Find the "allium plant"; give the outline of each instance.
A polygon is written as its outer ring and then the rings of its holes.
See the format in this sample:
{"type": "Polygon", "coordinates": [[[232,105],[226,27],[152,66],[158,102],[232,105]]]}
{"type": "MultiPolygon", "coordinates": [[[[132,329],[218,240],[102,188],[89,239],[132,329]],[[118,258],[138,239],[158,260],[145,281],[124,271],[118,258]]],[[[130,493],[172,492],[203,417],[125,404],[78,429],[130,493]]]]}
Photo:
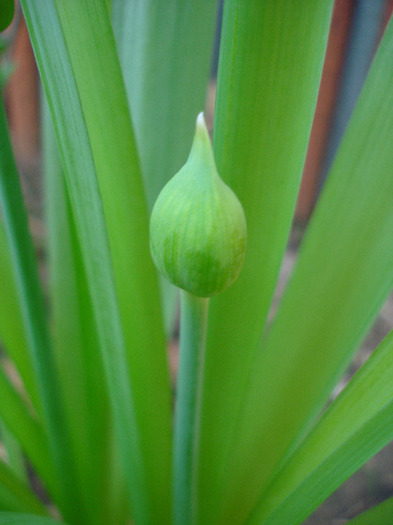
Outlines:
{"type": "MultiPolygon", "coordinates": [[[[298,525],[355,471],[393,438],[393,333],[388,335],[343,391],[330,405],[330,396],[393,287],[393,24],[387,26],[362,92],[301,245],[297,263],[272,323],[267,320],[289,234],[314,114],[331,19],[333,0],[225,0],[224,5],[212,146],[201,115],[194,135],[196,117],[203,109],[211,59],[217,7],[215,0],[20,0],[43,85],[42,110],[46,243],[49,278],[44,294],[17,171],[9,139],[4,106],[0,107],[0,335],[5,354],[0,365],[0,415],[6,459],[0,461],[0,524],[127,525],[298,525]],[[165,278],[181,288],[180,365],[173,397],[166,349],[174,333],[178,300],[177,288],[165,278]],[[18,372],[23,388],[13,382],[7,372],[10,361],[18,372]]],[[[350,522],[383,525],[391,522],[393,499],[350,522]]],[[[13,0],[0,0],[0,30],[12,20],[13,0]]]]}

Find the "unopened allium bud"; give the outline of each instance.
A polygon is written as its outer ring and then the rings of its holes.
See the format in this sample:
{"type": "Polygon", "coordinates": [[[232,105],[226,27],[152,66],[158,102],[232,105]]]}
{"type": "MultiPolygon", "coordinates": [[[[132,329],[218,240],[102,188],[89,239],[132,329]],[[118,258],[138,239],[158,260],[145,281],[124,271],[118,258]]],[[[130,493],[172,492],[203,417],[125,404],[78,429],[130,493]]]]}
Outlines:
{"type": "Polygon", "coordinates": [[[150,225],[150,240],[152,256],[158,268],[172,283],[196,296],[209,297],[220,293],[237,279],[243,263],[246,246],[246,222],[242,206],[234,193],[221,179],[218,174],[208,133],[202,113],[197,118],[195,137],[189,157],[186,163],[162,190],[153,208],[150,225]]]}

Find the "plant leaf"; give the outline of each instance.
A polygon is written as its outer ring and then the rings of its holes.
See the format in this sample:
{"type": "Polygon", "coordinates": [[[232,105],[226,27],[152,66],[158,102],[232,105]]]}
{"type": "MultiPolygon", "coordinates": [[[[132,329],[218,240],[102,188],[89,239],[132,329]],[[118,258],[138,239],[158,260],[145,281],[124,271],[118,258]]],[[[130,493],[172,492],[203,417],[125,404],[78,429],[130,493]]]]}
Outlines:
{"type": "MultiPolygon", "coordinates": [[[[148,204],[151,209],[160,191],[169,179],[180,169],[187,159],[193,139],[196,115],[204,108],[211,59],[217,4],[216,0],[168,0],[164,4],[153,0],[114,0],[112,4],[113,24],[123,71],[143,173],[148,204]]],[[[163,278],[161,284],[166,331],[171,334],[177,307],[177,291],[163,278]]]]}
{"type": "Polygon", "coordinates": [[[391,332],[379,346],[334,402],[329,407],[321,419],[283,468],[274,481],[260,499],[258,506],[249,522],[250,524],[293,524],[300,523],[346,479],[393,438],[393,418],[391,417],[393,405],[393,384],[391,380],[393,369],[393,332],[391,332]]]}
{"type": "Polygon", "coordinates": [[[144,522],[157,514],[163,524],[170,519],[170,445],[171,429],[169,384],[156,274],[149,254],[147,214],[123,83],[106,4],[101,0],[93,3],[84,1],[55,2],[23,0],[23,6],[54,123],[89,286],[111,400],[115,426],[131,496],[135,521],[144,522]],[[84,58],[85,52],[89,54],[88,64],[84,58]]]}
{"type": "MultiPolygon", "coordinates": [[[[47,514],[45,507],[42,504],[26,485],[21,481],[7,465],[7,464],[0,460],[0,509],[15,512],[30,512],[43,515],[47,514]]],[[[5,513],[0,511],[0,524],[1,522],[1,518],[5,513]]]]}
{"type": "Polygon", "coordinates": [[[30,414],[24,402],[11,384],[1,365],[0,367],[0,398],[2,402],[0,405],[0,415],[2,420],[13,434],[28,457],[42,479],[46,487],[53,496],[58,496],[59,484],[55,472],[52,458],[49,453],[48,440],[39,423],[30,414]]]}
{"type": "Polygon", "coordinates": [[[388,525],[391,521],[393,513],[393,498],[389,498],[380,504],[368,510],[356,517],[346,522],[350,525],[388,525]]]}
{"type": "Polygon", "coordinates": [[[16,366],[21,376],[22,380],[36,410],[39,410],[38,392],[36,380],[23,325],[23,321],[11,262],[10,253],[3,221],[0,218],[0,286],[2,297],[7,299],[0,301],[0,337],[8,355],[16,366]]]}
{"type": "Polygon", "coordinates": [[[25,482],[27,481],[27,474],[25,461],[22,449],[18,441],[13,434],[8,428],[4,421],[0,419],[0,434],[2,443],[6,452],[7,461],[11,468],[18,478],[25,482]]]}
{"type": "Polygon", "coordinates": [[[186,163],[194,134],[196,117],[204,108],[212,51],[217,5],[217,0],[184,0],[181,4],[176,0],[168,0],[163,4],[154,0],[112,0],[113,23],[139,150],[150,210],[165,183],[186,163]]]}
{"type": "Polygon", "coordinates": [[[60,522],[56,520],[50,518],[38,516],[33,514],[24,514],[9,512],[0,512],[0,525],[66,525],[64,521],[60,522]]]}
{"type": "Polygon", "coordinates": [[[15,1],[13,0],[0,0],[0,32],[6,29],[11,23],[14,15],[15,7],[15,1]]]}
{"type": "Polygon", "coordinates": [[[321,74],[332,7],[332,1],[306,3],[284,0],[251,1],[231,0],[225,3],[220,56],[214,130],[214,147],[218,170],[224,181],[235,191],[245,210],[248,229],[248,243],[245,264],[238,280],[230,289],[211,301],[207,343],[201,428],[199,502],[202,507],[200,520],[204,523],[216,523],[212,509],[218,505],[217,491],[222,481],[223,467],[231,450],[235,423],[247,383],[247,375],[263,332],[289,233],[308,142],[321,74]]]}
{"type": "Polygon", "coordinates": [[[78,496],[74,490],[73,477],[73,467],[68,448],[68,435],[64,419],[56,369],[54,365],[48,328],[46,323],[44,302],[33,246],[28,227],[28,221],[21,188],[8,133],[5,110],[1,102],[0,107],[0,141],[2,145],[0,152],[0,201],[7,234],[14,277],[18,294],[24,327],[39,391],[40,413],[42,409],[43,423],[49,439],[49,444],[63,489],[61,495],[71,513],[78,508],[78,496]]]}
{"type": "Polygon", "coordinates": [[[79,492],[82,496],[90,522],[96,525],[108,523],[111,519],[120,523],[126,520],[116,516],[112,501],[118,501],[118,491],[124,492],[124,484],[114,479],[112,434],[109,402],[102,363],[96,356],[98,343],[98,337],[81,254],[74,221],[61,167],[56,140],[47,105],[44,100],[42,115],[43,135],[43,146],[46,216],[48,239],[48,262],[54,347],[65,404],[67,423],[70,430],[71,444],[75,457],[76,469],[79,476],[79,492]]]}
{"type": "MultiPolygon", "coordinates": [[[[243,499],[244,487],[251,487],[255,497],[261,492],[285,454],[289,454],[301,440],[328,399],[330,393],[374,319],[393,285],[393,246],[391,242],[391,233],[393,229],[393,210],[390,196],[393,191],[392,165],[393,161],[393,95],[392,90],[393,70],[386,65],[391,63],[393,55],[393,23],[387,29],[332,169],[331,174],[302,244],[298,262],[274,323],[263,347],[252,367],[246,401],[239,422],[242,433],[237,433],[236,448],[227,471],[227,478],[231,487],[227,493],[229,510],[231,498],[243,499]]],[[[244,498],[250,497],[251,490],[244,498]]]]}

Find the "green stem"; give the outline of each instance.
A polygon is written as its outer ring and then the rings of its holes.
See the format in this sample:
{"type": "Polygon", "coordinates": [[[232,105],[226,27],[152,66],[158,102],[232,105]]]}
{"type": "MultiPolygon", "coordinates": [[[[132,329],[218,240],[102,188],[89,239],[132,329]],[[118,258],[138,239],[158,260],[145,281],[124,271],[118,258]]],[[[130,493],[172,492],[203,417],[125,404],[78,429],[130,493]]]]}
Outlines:
{"type": "Polygon", "coordinates": [[[205,347],[207,316],[209,299],[197,297],[187,292],[182,290],[181,295],[180,351],[179,369],[177,383],[177,398],[175,418],[174,449],[174,487],[175,509],[175,525],[191,525],[193,516],[193,480],[195,476],[195,448],[197,436],[197,424],[200,401],[200,389],[205,347]]]}

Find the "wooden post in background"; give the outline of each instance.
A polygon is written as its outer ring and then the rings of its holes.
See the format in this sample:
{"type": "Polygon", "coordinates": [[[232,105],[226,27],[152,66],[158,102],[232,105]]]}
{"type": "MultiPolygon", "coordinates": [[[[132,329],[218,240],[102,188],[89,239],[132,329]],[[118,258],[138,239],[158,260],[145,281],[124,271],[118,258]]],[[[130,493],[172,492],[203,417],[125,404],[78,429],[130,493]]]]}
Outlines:
{"type": "Polygon", "coordinates": [[[37,170],[39,154],[39,101],[38,76],[33,53],[23,16],[19,13],[13,23],[18,25],[12,47],[11,59],[15,68],[6,88],[5,99],[11,134],[14,148],[18,163],[21,169],[28,172],[37,170]]]}
{"type": "Polygon", "coordinates": [[[305,223],[310,218],[319,186],[319,177],[330,127],[332,114],[334,109],[344,62],[345,52],[349,34],[354,6],[354,0],[336,0],[333,14],[325,61],[317,103],[303,175],[296,211],[296,220],[301,223],[305,223]]]}

